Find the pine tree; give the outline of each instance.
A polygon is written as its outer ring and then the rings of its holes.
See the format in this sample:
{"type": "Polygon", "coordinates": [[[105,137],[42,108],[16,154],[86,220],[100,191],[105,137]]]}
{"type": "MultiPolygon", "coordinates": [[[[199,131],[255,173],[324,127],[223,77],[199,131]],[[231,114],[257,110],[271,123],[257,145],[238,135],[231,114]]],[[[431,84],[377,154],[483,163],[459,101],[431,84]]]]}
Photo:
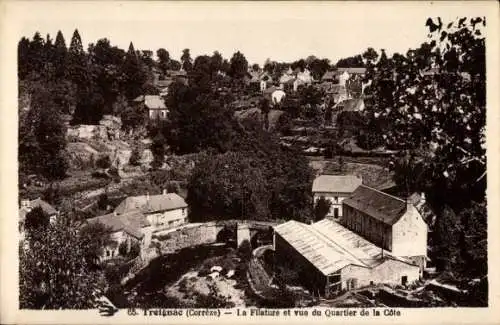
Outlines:
{"type": "Polygon", "coordinates": [[[123,89],[125,96],[129,99],[135,98],[143,93],[143,87],[147,77],[142,68],[139,60],[136,53],[132,42],[131,42],[127,53],[125,59],[122,70],[123,76],[123,89]]]}
{"type": "Polygon", "coordinates": [[[57,79],[64,78],[66,77],[67,63],[68,51],[64,37],[60,29],[57,34],[54,46],[54,54],[53,59],[55,71],[55,75],[57,79]]]}

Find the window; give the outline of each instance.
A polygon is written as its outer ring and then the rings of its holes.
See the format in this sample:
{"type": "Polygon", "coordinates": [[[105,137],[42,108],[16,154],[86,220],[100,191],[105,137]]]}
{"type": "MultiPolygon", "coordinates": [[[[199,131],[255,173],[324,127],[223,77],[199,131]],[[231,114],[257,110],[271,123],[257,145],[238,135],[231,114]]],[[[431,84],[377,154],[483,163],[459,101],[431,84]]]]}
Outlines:
{"type": "Polygon", "coordinates": [[[407,276],[402,276],[401,279],[401,284],[404,286],[407,284],[408,280],[407,276]]]}
{"type": "Polygon", "coordinates": [[[182,214],[184,217],[185,213],[185,208],[183,208],[182,210],[182,214]]]}
{"type": "Polygon", "coordinates": [[[334,208],[334,217],[337,218],[339,217],[339,208],[334,208]]]}
{"type": "Polygon", "coordinates": [[[335,203],[338,203],[338,196],[335,196],[334,199],[335,203]]]}
{"type": "Polygon", "coordinates": [[[108,250],[106,250],[106,256],[109,257],[110,257],[110,251],[108,250]]]}

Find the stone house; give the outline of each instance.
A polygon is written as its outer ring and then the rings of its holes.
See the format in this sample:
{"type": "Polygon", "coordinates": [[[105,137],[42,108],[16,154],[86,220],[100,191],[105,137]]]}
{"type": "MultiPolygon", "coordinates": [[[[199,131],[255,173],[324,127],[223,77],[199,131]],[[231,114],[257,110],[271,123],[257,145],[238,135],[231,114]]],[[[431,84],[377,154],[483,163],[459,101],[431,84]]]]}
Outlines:
{"type": "Polygon", "coordinates": [[[392,255],[409,259],[419,266],[421,271],[426,267],[427,257],[427,247],[428,227],[422,215],[412,203],[364,185],[360,185],[351,196],[343,200],[342,204],[343,208],[343,213],[340,222],[344,226],[384,249],[390,251],[392,255]]]}
{"type": "Polygon", "coordinates": [[[129,252],[133,244],[136,243],[140,245],[141,253],[150,246],[152,234],[152,227],[144,214],[140,210],[136,209],[125,212],[122,214],[112,213],[88,219],[87,220],[87,224],[101,224],[108,228],[109,230],[112,243],[105,247],[101,260],[105,260],[113,258],[119,255],[119,245],[126,244],[126,251],[129,252]]]}
{"type": "Polygon", "coordinates": [[[149,195],[149,194],[138,196],[128,197],[119,204],[114,211],[118,215],[126,213],[128,211],[138,209],[144,214],[149,222],[152,226],[153,232],[177,227],[183,225],[188,222],[188,205],[182,197],[175,193],[168,193],[164,190],[162,194],[156,195],[149,195]]]}
{"type": "Polygon", "coordinates": [[[148,112],[147,113],[150,120],[163,120],[167,119],[169,111],[165,104],[164,100],[161,96],[157,95],[140,95],[132,101],[141,108],[148,112]]]}
{"type": "Polygon", "coordinates": [[[32,200],[27,199],[21,200],[19,211],[19,230],[22,238],[24,238],[24,235],[26,215],[34,209],[37,208],[41,208],[44,214],[48,216],[50,223],[55,223],[57,220],[58,215],[59,217],[59,212],[51,205],[45,201],[40,198],[32,200]]]}
{"type": "Polygon", "coordinates": [[[336,218],[340,218],[342,215],[342,203],[344,199],[352,195],[352,194],[362,183],[362,179],[354,175],[319,175],[313,182],[312,190],[314,205],[322,197],[330,201],[331,205],[330,210],[327,216],[336,218]]]}

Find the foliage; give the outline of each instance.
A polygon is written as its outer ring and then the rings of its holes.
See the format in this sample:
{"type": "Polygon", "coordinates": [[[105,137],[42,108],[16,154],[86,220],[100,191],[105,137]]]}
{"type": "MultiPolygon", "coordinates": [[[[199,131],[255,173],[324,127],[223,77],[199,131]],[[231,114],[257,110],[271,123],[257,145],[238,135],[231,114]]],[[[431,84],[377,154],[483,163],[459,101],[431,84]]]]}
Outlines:
{"type": "Polygon", "coordinates": [[[128,249],[128,245],[127,242],[123,242],[119,244],[118,249],[119,254],[124,257],[129,253],[128,249]]]}
{"type": "Polygon", "coordinates": [[[350,57],[341,59],[336,63],[336,66],[337,68],[342,67],[352,67],[350,68],[357,67],[364,67],[363,57],[360,55],[350,57]]]}
{"type": "Polygon", "coordinates": [[[107,155],[106,155],[99,157],[96,161],[96,165],[97,167],[102,169],[106,169],[111,167],[111,160],[109,156],[107,155]]]}
{"type": "Polygon", "coordinates": [[[86,223],[80,230],[79,235],[79,239],[86,249],[85,253],[86,258],[89,263],[97,263],[98,259],[103,256],[105,247],[116,244],[115,243],[110,236],[111,231],[109,227],[101,223],[86,223]]]}
{"type": "Polygon", "coordinates": [[[197,295],[196,304],[196,308],[230,308],[234,307],[234,303],[233,303],[226,297],[220,294],[215,284],[209,284],[209,295],[201,294],[197,295]]]}
{"type": "Polygon", "coordinates": [[[317,221],[324,219],[327,215],[330,210],[331,205],[331,201],[327,199],[325,199],[322,195],[316,202],[314,208],[314,220],[317,221]]]}
{"type": "Polygon", "coordinates": [[[49,225],[45,231],[43,236],[36,238],[29,236],[25,239],[29,242],[29,248],[20,247],[19,254],[19,268],[20,308],[25,309],[87,309],[96,307],[96,298],[103,292],[105,281],[101,272],[92,267],[87,258],[89,243],[81,237],[75,225],[58,222],[54,225],[49,225]]]}
{"type": "Polygon", "coordinates": [[[428,191],[432,201],[453,205],[473,199],[478,200],[484,199],[485,151],[484,139],[485,115],[485,42],[481,30],[486,24],[483,18],[462,18],[445,25],[435,25],[430,18],[427,23],[431,31],[431,41],[414,50],[409,50],[405,56],[396,53],[391,59],[382,56],[376,66],[368,70],[368,78],[371,83],[365,92],[375,100],[368,104],[364,114],[379,125],[372,133],[379,133],[389,147],[409,149],[420,155],[416,162],[422,161],[429,182],[417,184],[418,189],[428,191]]]}
{"type": "Polygon", "coordinates": [[[238,253],[239,257],[246,261],[250,260],[250,259],[252,256],[252,248],[249,240],[243,240],[240,244],[238,248],[238,253]]]}
{"type": "Polygon", "coordinates": [[[138,148],[134,148],[131,153],[131,155],[129,159],[129,164],[133,166],[140,166],[141,154],[138,148]]]}
{"type": "Polygon", "coordinates": [[[19,141],[19,151],[20,169],[27,174],[32,173],[38,173],[44,176],[50,180],[60,179],[65,177],[68,163],[63,151],[66,145],[65,135],[66,131],[65,127],[48,88],[41,85],[37,85],[32,89],[31,103],[31,107],[29,111],[20,113],[19,141]]]}
{"type": "Polygon", "coordinates": [[[38,237],[42,235],[49,224],[49,216],[45,213],[41,207],[36,207],[26,214],[24,224],[25,231],[31,234],[31,236],[38,237]]]}
{"type": "Polygon", "coordinates": [[[237,51],[238,52],[234,53],[230,61],[230,67],[229,74],[232,78],[237,79],[241,79],[245,77],[247,73],[248,69],[248,62],[245,57],[241,52],[237,51]]]}

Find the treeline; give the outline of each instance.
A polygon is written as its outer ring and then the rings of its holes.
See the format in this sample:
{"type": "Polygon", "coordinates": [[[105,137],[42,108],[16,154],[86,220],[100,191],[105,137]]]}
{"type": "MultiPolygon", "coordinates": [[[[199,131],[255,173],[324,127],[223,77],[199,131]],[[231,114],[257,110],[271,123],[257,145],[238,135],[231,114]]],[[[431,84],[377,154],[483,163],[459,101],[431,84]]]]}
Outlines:
{"type": "Polygon", "coordinates": [[[427,199],[438,216],[431,236],[432,250],[431,257],[441,269],[446,269],[458,277],[482,277],[487,275],[486,211],[486,164],[485,125],[486,117],[485,40],[482,31],[486,24],[484,18],[468,18],[464,17],[445,25],[434,23],[432,19],[427,20],[431,39],[416,49],[411,49],[405,54],[395,53],[390,59],[383,50],[380,55],[372,48],[362,54],[367,68],[366,108],[361,115],[366,122],[363,137],[366,146],[373,147],[384,145],[390,148],[402,150],[407,153],[395,164],[395,181],[405,195],[415,192],[426,192],[427,199]]]}

